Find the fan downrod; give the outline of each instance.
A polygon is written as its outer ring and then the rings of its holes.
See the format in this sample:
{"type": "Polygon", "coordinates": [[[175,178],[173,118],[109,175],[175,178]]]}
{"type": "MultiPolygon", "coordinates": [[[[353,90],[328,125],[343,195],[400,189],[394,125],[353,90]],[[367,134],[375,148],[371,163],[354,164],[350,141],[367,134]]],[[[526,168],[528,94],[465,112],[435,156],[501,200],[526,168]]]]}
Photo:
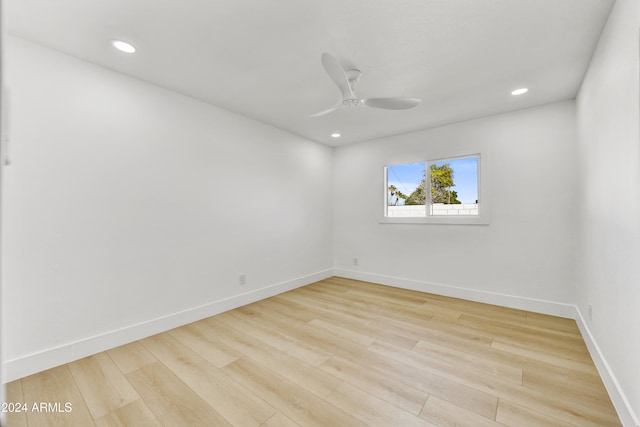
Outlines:
{"type": "Polygon", "coordinates": [[[351,69],[344,72],[350,84],[357,82],[360,78],[362,74],[360,70],[356,69],[351,69]]]}

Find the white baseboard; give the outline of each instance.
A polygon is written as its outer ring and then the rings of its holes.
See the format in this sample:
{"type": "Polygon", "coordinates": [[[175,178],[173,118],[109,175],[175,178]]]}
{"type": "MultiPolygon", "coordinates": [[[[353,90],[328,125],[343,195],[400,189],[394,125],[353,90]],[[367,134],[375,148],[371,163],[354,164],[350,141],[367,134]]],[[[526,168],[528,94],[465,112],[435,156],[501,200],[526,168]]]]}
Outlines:
{"type": "Polygon", "coordinates": [[[477,290],[423,281],[408,279],[344,269],[335,269],[336,276],[418,291],[496,305],[547,314],[567,318],[574,318],[575,312],[575,306],[571,304],[560,303],[556,302],[477,290]]]}
{"type": "Polygon", "coordinates": [[[116,330],[111,331],[10,360],[5,361],[2,366],[3,384],[47,369],[67,363],[159,333],[257,301],[325,279],[334,275],[334,269],[329,269],[271,285],[171,314],[116,330]]]}
{"type": "Polygon", "coordinates": [[[595,340],[579,308],[575,305],[575,312],[574,317],[596,367],[617,412],[622,422],[625,427],[640,427],[640,420],[634,412],[627,398],[595,340]]]}

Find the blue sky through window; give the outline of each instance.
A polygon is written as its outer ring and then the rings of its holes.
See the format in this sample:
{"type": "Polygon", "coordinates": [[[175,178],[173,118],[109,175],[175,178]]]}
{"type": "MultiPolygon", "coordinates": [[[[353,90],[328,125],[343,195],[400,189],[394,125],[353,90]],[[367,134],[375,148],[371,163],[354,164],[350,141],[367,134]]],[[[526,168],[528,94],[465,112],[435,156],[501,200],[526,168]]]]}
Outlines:
{"type": "MultiPolygon", "coordinates": [[[[418,163],[405,164],[390,166],[387,169],[388,186],[394,186],[405,195],[408,196],[418,187],[424,175],[425,169],[425,162],[416,162],[418,163]]],[[[396,199],[387,192],[388,196],[388,202],[394,205],[396,199]]],[[[402,205],[404,204],[401,198],[396,205],[402,205]]]]}

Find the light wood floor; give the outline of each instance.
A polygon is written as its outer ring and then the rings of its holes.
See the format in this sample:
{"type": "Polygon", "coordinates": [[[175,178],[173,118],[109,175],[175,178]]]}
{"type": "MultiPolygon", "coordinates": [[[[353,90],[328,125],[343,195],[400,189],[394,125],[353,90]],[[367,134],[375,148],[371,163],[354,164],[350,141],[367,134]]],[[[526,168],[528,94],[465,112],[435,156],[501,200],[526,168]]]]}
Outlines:
{"type": "Polygon", "coordinates": [[[72,404],[72,412],[10,414],[10,426],[172,426],[255,426],[276,427],[299,426],[474,426],[612,426],[621,425],[574,321],[555,317],[338,278],[332,278],[10,383],[7,388],[10,402],[55,402],[72,404]]]}

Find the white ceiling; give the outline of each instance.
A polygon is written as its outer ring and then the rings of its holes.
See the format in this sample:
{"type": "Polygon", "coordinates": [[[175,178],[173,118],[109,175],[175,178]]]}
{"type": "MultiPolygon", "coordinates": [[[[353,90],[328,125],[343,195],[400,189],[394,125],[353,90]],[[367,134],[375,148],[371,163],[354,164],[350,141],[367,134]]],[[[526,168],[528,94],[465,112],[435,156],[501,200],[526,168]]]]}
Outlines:
{"type": "Polygon", "coordinates": [[[457,121],[574,98],[614,0],[152,0],[4,0],[5,24],[11,33],[101,65],[329,145],[340,145],[423,129],[457,121]],[[321,68],[321,52],[331,52],[347,68],[358,68],[363,72],[357,88],[362,97],[417,97],[423,100],[419,107],[403,111],[378,110],[361,107],[341,110],[319,118],[307,116],[334,105],[341,93],[321,68]],[[132,42],[139,50],[134,56],[116,52],[109,43],[113,38],[132,42]],[[511,90],[525,86],[531,90],[518,98],[510,95],[511,90]],[[343,135],[338,141],[329,136],[336,130],[343,135]]]}

